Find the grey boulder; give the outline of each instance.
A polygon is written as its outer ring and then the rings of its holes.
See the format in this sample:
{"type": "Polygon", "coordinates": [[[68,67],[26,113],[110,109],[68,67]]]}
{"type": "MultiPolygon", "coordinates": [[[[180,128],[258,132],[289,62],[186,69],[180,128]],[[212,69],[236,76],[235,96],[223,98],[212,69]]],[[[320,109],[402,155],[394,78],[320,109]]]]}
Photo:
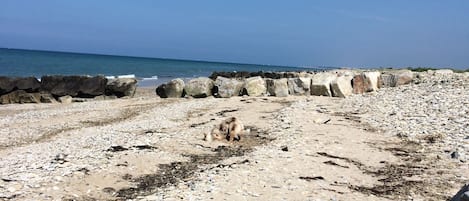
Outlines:
{"type": "Polygon", "coordinates": [[[266,94],[267,90],[266,83],[264,79],[263,79],[259,76],[254,76],[256,77],[251,77],[246,79],[244,85],[244,89],[246,94],[250,96],[263,96],[266,94]]]}
{"type": "Polygon", "coordinates": [[[215,90],[214,90],[216,94],[213,94],[217,97],[222,98],[228,98],[234,96],[238,96],[241,94],[243,87],[244,83],[236,79],[231,79],[219,76],[215,81],[215,90]]]}
{"type": "Polygon", "coordinates": [[[300,77],[296,78],[289,78],[288,81],[288,86],[289,94],[294,95],[310,95],[311,79],[312,78],[306,77],[300,77]]]}
{"type": "Polygon", "coordinates": [[[183,97],[184,93],[184,82],[183,80],[178,78],[179,79],[174,79],[168,82],[157,87],[156,92],[156,94],[162,98],[178,98],[183,97]]]}
{"type": "Polygon", "coordinates": [[[212,95],[212,90],[214,86],[213,82],[210,78],[204,77],[198,77],[200,78],[193,79],[188,81],[184,88],[186,94],[195,98],[204,98],[212,95]]]}
{"type": "Polygon", "coordinates": [[[129,97],[133,97],[136,91],[137,85],[137,80],[134,78],[117,78],[113,79],[109,79],[106,84],[105,87],[105,94],[108,96],[116,96],[120,98],[125,96],[129,97]]]}
{"type": "Polygon", "coordinates": [[[266,79],[267,89],[268,92],[271,96],[284,97],[288,96],[288,83],[286,78],[281,78],[283,79],[266,79]]]}

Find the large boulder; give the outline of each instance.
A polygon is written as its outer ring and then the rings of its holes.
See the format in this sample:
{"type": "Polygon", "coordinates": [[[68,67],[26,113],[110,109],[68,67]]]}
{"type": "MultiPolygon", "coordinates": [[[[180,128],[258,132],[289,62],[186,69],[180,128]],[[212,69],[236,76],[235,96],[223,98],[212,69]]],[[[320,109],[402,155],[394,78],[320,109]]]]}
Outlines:
{"type": "Polygon", "coordinates": [[[214,90],[216,94],[213,94],[217,97],[222,98],[228,98],[234,96],[238,96],[241,94],[243,87],[244,83],[236,79],[231,79],[218,76],[215,81],[215,86],[214,90]]]}
{"type": "Polygon", "coordinates": [[[283,79],[266,79],[267,89],[268,92],[271,96],[284,97],[288,96],[288,83],[286,78],[281,78],[283,79]]]}
{"type": "Polygon", "coordinates": [[[178,98],[183,97],[184,93],[184,81],[181,79],[177,78],[170,81],[168,83],[162,84],[156,88],[156,94],[162,98],[178,98]]]}
{"type": "Polygon", "coordinates": [[[352,82],[353,76],[349,75],[345,75],[341,76],[338,76],[333,82],[332,80],[331,87],[332,93],[334,97],[340,97],[345,98],[351,95],[352,95],[353,88],[352,87],[352,82]]]}
{"type": "Polygon", "coordinates": [[[198,77],[200,78],[193,79],[189,81],[188,82],[185,86],[184,89],[187,95],[191,96],[195,98],[204,98],[212,95],[212,90],[214,85],[212,80],[206,77],[198,77]]]}
{"type": "Polygon", "coordinates": [[[246,79],[244,84],[244,88],[246,95],[253,96],[263,96],[266,94],[267,90],[265,80],[260,77],[261,76],[257,76],[255,77],[251,77],[246,79]]]}
{"type": "Polygon", "coordinates": [[[125,97],[123,96],[133,97],[136,91],[137,85],[137,80],[134,78],[116,78],[114,79],[110,79],[108,80],[106,85],[105,86],[105,94],[109,96],[110,96],[125,97]]]}
{"type": "Polygon", "coordinates": [[[40,82],[34,77],[8,77],[0,76],[0,95],[8,93],[15,90],[23,90],[29,93],[36,92],[38,92],[41,86],[40,82]]]}
{"type": "Polygon", "coordinates": [[[0,103],[3,104],[11,104],[18,103],[22,104],[27,103],[40,103],[41,101],[41,97],[39,93],[27,93],[26,91],[22,90],[16,90],[14,91],[4,95],[0,96],[0,103]]]}
{"type": "Polygon", "coordinates": [[[365,72],[363,73],[366,79],[370,80],[369,81],[371,91],[377,91],[379,87],[379,85],[378,85],[381,73],[377,71],[373,71],[371,72],[365,72]]]}
{"type": "Polygon", "coordinates": [[[310,90],[311,84],[311,78],[307,77],[299,77],[297,78],[288,78],[288,86],[289,94],[294,95],[309,95],[311,94],[310,90]]]}
{"type": "Polygon", "coordinates": [[[332,81],[336,79],[337,76],[335,74],[326,72],[321,72],[323,73],[318,73],[314,75],[312,79],[311,90],[311,95],[324,96],[332,96],[332,93],[330,87],[332,81]]]}
{"type": "Polygon", "coordinates": [[[374,89],[371,87],[371,83],[370,80],[366,78],[364,74],[363,73],[354,76],[352,81],[353,93],[357,94],[361,94],[363,93],[372,91],[374,89]]]}
{"type": "Polygon", "coordinates": [[[101,76],[92,77],[84,76],[59,76],[43,76],[41,79],[41,90],[50,93],[55,96],[62,96],[69,95],[75,97],[82,97],[87,98],[102,95],[105,93],[107,80],[105,77],[101,76]]]}

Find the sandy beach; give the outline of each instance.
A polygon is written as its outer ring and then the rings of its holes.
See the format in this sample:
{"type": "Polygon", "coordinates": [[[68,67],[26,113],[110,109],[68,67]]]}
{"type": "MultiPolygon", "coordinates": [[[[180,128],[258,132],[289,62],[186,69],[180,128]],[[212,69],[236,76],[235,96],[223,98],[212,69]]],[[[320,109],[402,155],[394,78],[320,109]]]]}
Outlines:
{"type": "Polygon", "coordinates": [[[445,200],[451,198],[469,179],[469,118],[469,76],[462,74],[437,75],[422,72],[412,84],[344,98],[312,96],[207,98],[175,98],[162,99],[156,96],[153,88],[139,88],[134,98],[66,104],[20,104],[0,105],[0,200],[445,200]],[[232,143],[221,141],[208,142],[203,140],[204,134],[225,119],[233,116],[239,118],[249,131],[241,140],[232,143]]]}

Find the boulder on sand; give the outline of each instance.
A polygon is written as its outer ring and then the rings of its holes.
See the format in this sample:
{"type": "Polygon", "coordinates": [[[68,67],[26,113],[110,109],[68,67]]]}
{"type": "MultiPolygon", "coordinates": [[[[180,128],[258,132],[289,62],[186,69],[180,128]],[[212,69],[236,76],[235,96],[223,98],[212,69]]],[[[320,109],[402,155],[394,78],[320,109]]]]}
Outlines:
{"type": "Polygon", "coordinates": [[[212,90],[214,85],[212,80],[206,77],[198,77],[200,78],[193,79],[189,81],[188,82],[185,86],[184,89],[187,95],[191,96],[195,98],[204,98],[212,95],[212,90]]]}
{"type": "Polygon", "coordinates": [[[181,79],[177,78],[170,81],[168,83],[162,84],[156,88],[156,94],[162,98],[178,98],[183,97],[184,93],[184,81],[181,79]]]}
{"type": "Polygon", "coordinates": [[[109,79],[105,87],[105,93],[107,96],[111,96],[124,97],[124,96],[133,97],[136,91],[137,84],[137,80],[134,78],[116,78],[114,79],[109,79]]]}
{"type": "Polygon", "coordinates": [[[243,86],[244,83],[236,79],[231,79],[219,76],[215,79],[215,83],[214,92],[217,94],[213,94],[217,97],[222,98],[228,98],[234,96],[238,96],[241,94],[243,86]]]}
{"type": "Polygon", "coordinates": [[[244,84],[244,88],[246,95],[253,96],[263,96],[265,95],[267,91],[266,84],[265,80],[263,79],[259,76],[254,76],[256,77],[251,77],[246,79],[244,84]]]}
{"type": "Polygon", "coordinates": [[[6,94],[11,92],[15,90],[24,90],[24,91],[29,93],[38,92],[41,86],[40,82],[34,77],[10,77],[0,76],[0,95],[6,94]]]}
{"type": "Polygon", "coordinates": [[[379,87],[381,88],[388,87],[394,87],[411,83],[415,74],[412,71],[408,70],[397,70],[395,71],[391,71],[382,73],[380,77],[379,83],[379,87]]]}
{"type": "Polygon", "coordinates": [[[288,81],[288,86],[289,94],[294,95],[310,95],[311,79],[312,78],[306,77],[300,77],[296,78],[289,78],[288,81]]]}
{"type": "MultiPolygon", "coordinates": [[[[352,81],[353,93],[357,94],[361,94],[366,92],[370,92],[374,90],[374,86],[369,76],[365,76],[365,72],[354,76],[352,81]]],[[[377,89],[378,82],[376,79],[376,87],[377,89]]],[[[371,75],[373,75],[372,73],[371,75]]]]}
{"type": "Polygon", "coordinates": [[[14,91],[0,96],[0,104],[15,104],[36,103],[55,103],[57,102],[55,98],[50,94],[46,92],[39,92],[29,93],[23,90],[16,90],[14,91]]]}
{"type": "Polygon", "coordinates": [[[41,79],[41,91],[48,92],[55,96],[62,96],[69,95],[75,97],[82,97],[87,98],[102,95],[105,93],[107,79],[102,76],[91,77],[85,76],[62,76],[59,75],[55,76],[43,76],[41,79]]]}
{"type": "Polygon", "coordinates": [[[332,93],[330,87],[332,81],[336,79],[337,76],[335,74],[326,72],[322,72],[314,75],[312,79],[311,90],[311,95],[324,96],[332,96],[332,93]]]}
{"type": "Polygon", "coordinates": [[[336,97],[340,97],[345,98],[351,95],[352,95],[353,88],[352,87],[352,82],[353,76],[349,75],[344,75],[342,76],[338,76],[337,79],[333,80],[331,84],[331,88],[333,96],[336,97]]]}
{"type": "Polygon", "coordinates": [[[284,97],[288,96],[288,83],[286,78],[281,78],[283,79],[266,79],[267,90],[268,92],[271,96],[284,97]]]}
{"type": "Polygon", "coordinates": [[[369,80],[369,84],[370,84],[368,88],[369,91],[377,91],[378,89],[378,84],[380,77],[381,73],[377,71],[374,71],[370,72],[365,72],[363,73],[365,77],[365,78],[369,80]]]}

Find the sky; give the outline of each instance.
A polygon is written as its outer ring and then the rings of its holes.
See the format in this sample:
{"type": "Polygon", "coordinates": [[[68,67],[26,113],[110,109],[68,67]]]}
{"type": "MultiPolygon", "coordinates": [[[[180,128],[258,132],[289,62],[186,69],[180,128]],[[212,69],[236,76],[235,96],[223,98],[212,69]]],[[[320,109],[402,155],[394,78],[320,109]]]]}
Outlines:
{"type": "Polygon", "coordinates": [[[125,0],[0,0],[0,47],[135,56],[244,63],[296,66],[371,67],[438,67],[469,68],[469,0],[362,0],[358,1],[342,0],[243,0],[230,1],[210,0],[141,0],[137,1],[125,0]]]}

